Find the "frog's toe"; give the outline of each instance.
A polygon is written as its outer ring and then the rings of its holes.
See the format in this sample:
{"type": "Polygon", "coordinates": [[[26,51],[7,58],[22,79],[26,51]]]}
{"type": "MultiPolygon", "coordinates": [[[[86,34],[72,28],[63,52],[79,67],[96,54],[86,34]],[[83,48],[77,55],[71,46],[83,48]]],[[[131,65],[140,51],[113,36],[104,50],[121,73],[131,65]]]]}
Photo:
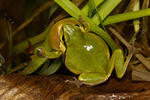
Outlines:
{"type": "Polygon", "coordinates": [[[107,75],[100,73],[82,73],[81,75],[80,73],[79,79],[81,82],[87,85],[97,85],[104,82],[108,79],[108,75],[107,75]]]}
{"type": "Polygon", "coordinates": [[[81,85],[83,85],[82,82],[75,77],[73,77],[73,80],[68,80],[64,81],[67,82],[75,84],[77,87],[78,88],[80,88],[81,85]]]}

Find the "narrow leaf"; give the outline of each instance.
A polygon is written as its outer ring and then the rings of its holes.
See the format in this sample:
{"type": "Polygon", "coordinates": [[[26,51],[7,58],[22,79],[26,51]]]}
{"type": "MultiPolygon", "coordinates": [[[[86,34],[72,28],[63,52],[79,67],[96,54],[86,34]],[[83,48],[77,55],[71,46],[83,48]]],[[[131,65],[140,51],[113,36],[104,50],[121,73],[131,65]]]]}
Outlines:
{"type": "Polygon", "coordinates": [[[56,61],[52,61],[54,62],[47,68],[43,69],[38,73],[41,75],[50,75],[56,72],[60,67],[62,63],[62,61],[61,57],[57,59],[54,60],[56,61]]]}
{"type": "Polygon", "coordinates": [[[94,0],[89,0],[88,5],[89,6],[88,17],[91,18],[93,16],[95,8],[96,8],[95,5],[94,0]]]}

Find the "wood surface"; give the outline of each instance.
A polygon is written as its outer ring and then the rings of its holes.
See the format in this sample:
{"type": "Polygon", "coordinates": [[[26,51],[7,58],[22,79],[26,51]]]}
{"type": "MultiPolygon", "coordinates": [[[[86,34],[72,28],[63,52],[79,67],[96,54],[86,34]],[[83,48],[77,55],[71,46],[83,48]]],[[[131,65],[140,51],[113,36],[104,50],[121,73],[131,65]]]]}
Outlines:
{"type": "Polygon", "coordinates": [[[24,76],[16,74],[12,74],[8,75],[0,75],[0,100],[119,100],[129,99],[134,100],[148,100],[150,97],[150,83],[148,82],[132,82],[131,79],[125,76],[122,81],[115,78],[111,78],[106,82],[102,84],[93,87],[84,85],[79,88],[77,88],[75,84],[64,82],[67,80],[73,80],[73,77],[59,74],[57,74],[49,76],[37,76],[39,75],[24,76]]]}

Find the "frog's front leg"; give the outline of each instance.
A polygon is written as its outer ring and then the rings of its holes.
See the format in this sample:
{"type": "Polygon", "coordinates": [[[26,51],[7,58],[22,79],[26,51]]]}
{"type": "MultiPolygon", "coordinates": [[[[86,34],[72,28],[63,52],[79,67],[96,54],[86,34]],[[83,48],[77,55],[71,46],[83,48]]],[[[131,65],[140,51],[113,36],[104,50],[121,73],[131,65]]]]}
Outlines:
{"type": "Polygon", "coordinates": [[[62,52],[60,51],[47,51],[46,49],[42,48],[37,48],[36,53],[37,55],[43,57],[51,59],[57,58],[61,56],[62,54],[62,52]]]}
{"type": "Polygon", "coordinates": [[[84,73],[80,74],[78,78],[82,83],[83,84],[92,85],[96,85],[104,82],[109,78],[108,75],[107,75],[103,73],[96,72],[94,73],[95,72],[92,72],[88,73],[84,73]]]}

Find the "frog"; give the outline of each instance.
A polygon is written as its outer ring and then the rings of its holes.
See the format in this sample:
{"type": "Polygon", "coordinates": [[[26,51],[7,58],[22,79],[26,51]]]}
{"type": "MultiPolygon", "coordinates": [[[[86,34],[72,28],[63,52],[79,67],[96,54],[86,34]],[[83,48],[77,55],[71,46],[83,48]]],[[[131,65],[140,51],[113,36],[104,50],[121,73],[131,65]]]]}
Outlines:
{"type": "MultiPolygon", "coordinates": [[[[93,32],[92,32],[86,27],[84,27],[89,25],[84,25],[82,22],[72,18],[67,18],[59,21],[55,24],[54,24],[49,33],[49,43],[52,48],[56,53],[47,53],[47,57],[51,59],[52,57],[53,59],[55,54],[57,56],[55,57],[63,56],[63,62],[67,69],[76,75],[78,75],[78,79],[82,84],[91,85],[97,85],[102,83],[108,80],[112,73],[115,68],[117,78],[122,78],[126,72],[127,64],[124,63],[124,57],[123,52],[120,48],[116,49],[111,53],[109,48],[107,44],[104,40],[104,39],[99,36],[93,32]]],[[[41,53],[43,54],[48,51],[45,51],[41,53]]]]}

